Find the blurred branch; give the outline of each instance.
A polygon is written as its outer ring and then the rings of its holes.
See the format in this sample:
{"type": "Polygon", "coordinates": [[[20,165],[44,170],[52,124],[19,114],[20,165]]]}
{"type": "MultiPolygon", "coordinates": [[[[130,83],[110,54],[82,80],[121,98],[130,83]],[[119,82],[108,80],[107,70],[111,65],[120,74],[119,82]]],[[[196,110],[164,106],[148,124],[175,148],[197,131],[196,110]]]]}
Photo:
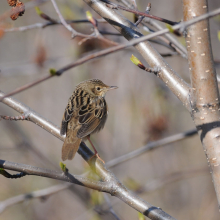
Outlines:
{"type": "Polygon", "coordinates": [[[115,212],[108,197],[108,195],[104,194],[104,196],[105,200],[108,205],[108,210],[116,220],[120,220],[120,219],[115,212]]]}
{"type": "Polygon", "coordinates": [[[11,92],[0,98],[0,101],[5,98],[11,96],[15,94],[17,94],[36,85],[44,81],[45,81],[50,78],[54,76],[52,74],[50,75],[48,77],[48,75],[42,78],[31,83],[29,83],[16,89],[11,92]]]}
{"type": "MultiPolygon", "coordinates": [[[[148,40],[152,38],[169,32],[168,28],[160,31],[144,36],[137,38],[137,33],[140,37],[142,35],[136,31],[136,27],[127,20],[118,15],[117,19],[123,23],[127,23],[128,27],[126,27],[126,32],[123,31],[121,24],[113,22],[113,26],[120,31],[125,34],[127,38],[134,39],[127,43],[112,47],[83,57],[79,59],[75,62],[64,67],[50,75],[26,85],[22,86],[0,98],[0,101],[7,97],[18,93],[25,90],[46,80],[56,75],[59,76],[64,72],[68,70],[91,60],[98,57],[109,54],[134,45],[137,49],[144,57],[152,67],[160,65],[159,66],[163,67],[158,77],[162,79],[171,90],[182,102],[189,110],[188,93],[189,87],[169,66],[155,50],[147,43],[139,43],[148,40]]],[[[215,16],[220,13],[220,8],[218,9],[203,15],[195,18],[189,21],[176,25],[172,27],[173,30],[177,30],[179,29],[183,30],[187,27],[199,21],[215,16]]],[[[110,17],[113,18],[117,14],[111,11],[110,17]]],[[[99,2],[95,7],[99,8],[101,3],[99,2]]],[[[84,0],[88,3],[91,0],[84,0]]],[[[107,10],[111,10],[110,9],[106,7],[107,10]]]]}
{"type": "Polygon", "coordinates": [[[195,136],[193,135],[197,134],[197,130],[195,129],[189,131],[177,134],[164,138],[160,140],[149,143],[146,145],[140,148],[129,153],[123,155],[110,161],[106,163],[106,165],[108,168],[113,167],[128,160],[132,159],[145,153],[149,151],[165,145],[173,143],[184,139],[190,137],[195,136]]]}
{"type": "MultiPolygon", "coordinates": [[[[175,48],[175,49],[182,57],[187,58],[187,51],[185,47],[170,33],[168,33],[164,35],[167,40],[171,42],[169,44],[175,48]]],[[[154,20],[149,18],[145,18],[142,22],[145,28],[147,23],[151,25],[157,29],[157,30],[161,30],[164,29],[158,22],[154,20]]],[[[130,2],[126,0],[117,0],[119,1],[123,4],[127,6],[128,7],[132,7],[134,8],[130,2]]],[[[164,37],[163,40],[165,40],[164,37]]]]}
{"type": "MultiPolygon", "coordinates": [[[[28,175],[37,175],[60,180],[74,183],[78,185],[84,186],[104,192],[107,192],[114,196],[118,197],[121,200],[133,208],[142,213],[146,216],[153,220],[174,220],[174,218],[169,215],[159,208],[153,206],[149,203],[143,200],[133,193],[127,189],[125,187],[105,166],[101,161],[93,157],[93,152],[82,142],[78,151],[85,161],[86,160],[97,175],[101,178],[102,182],[98,181],[91,180],[81,176],[72,175],[68,172],[66,173],[55,171],[49,170],[28,165],[21,164],[0,160],[0,168],[12,170],[26,173],[28,175]]],[[[35,112],[27,106],[20,102],[10,97],[9,98],[5,98],[2,102],[18,112],[27,113],[29,114],[29,120],[55,136],[64,142],[64,136],[60,136],[60,129],[55,125],[35,112]]],[[[0,92],[0,96],[4,96],[4,92],[0,92]]]]}
{"type": "MultiPolygon", "coordinates": [[[[56,185],[47,188],[40,190],[35,191],[28,193],[23,194],[13,197],[12,197],[3,201],[0,201],[0,214],[8,208],[16,204],[27,201],[33,199],[39,198],[44,200],[57,193],[66,189],[70,188],[73,185],[70,183],[64,183],[56,185]]],[[[113,215],[116,220],[120,220],[119,218],[114,211],[111,204],[109,199],[107,195],[105,194],[104,193],[104,197],[108,205],[108,209],[107,211],[113,215]]]]}
{"type": "MultiPolygon", "coordinates": [[[[81,37],[88,39],[95,38],[105,42],[109,44],[116,45],[117,45],[117,43],[107,39],[99,35],[94,34],[96,33],[95,31],[93,36],[93,34],[89,35],[82,34],[74,30],[71,26],[72,25],[69,25],[63,17],[57,5],[55,0],[51,0],[52,3],[59,17],[61,22],[67,30],[69,30],[72,34],[72,38],[75,38],[76,36],[81,37]]],[[[96,28],[95,30],[97,30],[96,28]]]]}
{"type": "Polygon", "coordinates": [[[57,13],[59,17],[61,22],[64,26],[68,30],[72,33],[72,36],[73,38],[77,36],[79,34],[68,24],[67,23],[65,19],[64,19],[57,5],[55,0],[51,0],[52,4],[53,4],[54,8],[57,13]]]}
{"type": "Polygon", "coordinates": [[[141,186],[141,188],[137,190],[137,193],[148,193],[159,189],[174,182],[180,181],[180,180],[188,178],[192,178],[196,176],[196,175],[207,174],[208,174],[208,169],[206,168],[202,168],[204,169],[198,169],[186,171],[175,172],[163,177],[157,178],[148,182],[143,186],[141,186]]]}
{"type": "MultiPolygon", "coordinates": [[[[53,20],[55,21],[50,21],[43,23],[37,23],[30,25],[25,26],[17,27],[6,29],[4,29],[0,27],[5,32],[23,31],[26,31],[32,29],[39,28],[43,28],[54,25],[59,25],[63,24],[59,21],[57,21],[53,20]]],[[[78,23],[91,23],[87,20],[89,19],[82,19],[80,20],[66,20],[67,24],[78,23]]],[[[98,22],[106,22],[105,20],[101,19],[97,19],[98,22]]],[[[113,34],[115,33],[111,33],[109,34],[113,34]]]]}
{"type": "MultiPolygon", "coordinates": [[[[36,28],[44,28],[53,25],[59,25],[62,23],[60,22],[55,23],[49,22],[45,22],[47,23],[36,23],[31,25],[18,27],[6,29],[2,29],[3,31],[7,33],[8,32],[25,31],[30,30],[36,28]]],[[[172,44],[171,46],[168,41],[166,42],[164,42],[161,40],[150,39],[148,40],[154,43],[158,44],[167,48],[175,51],[172,44]]],[[[122,37],[123,36],[119,33],[109,32],[108,31],[98,30],[102,35],[107,35],[118,36],[122,37]]],[[[68,21],[67,19],[67,23],[84,23],[84,22],[87,23],[90,21],[86,20],[78,20],[68,21]]],[[[99,22],[103,22],[103,19],[95,19],[99,22]]],[[[0,28],[1,30],[1,26],[0,28]]]]}
{"type": "MultiPolygon", "coordinates": [[[[220,110],[219,93],[216,75],[211,46],[211,41],[209,31],[209,24],[207,19],[200,22],[187,29],[186,42],[187,46],[189,67],[191,75],[191,79],[192,89],[190,93],[191,115],[198,131],[208,162],[218,201],[220,207],[220,156],[219,152],[220,144],[220,124],[219,120],[220,116],[220,110]]],[[[183,0],[183,8],[184,20],[189,23],[196,15],[196,19],[201,18],[213,13],[214,12],[208,12],[208,5],[206,0],[183,0]]]]}
{"type": "MultiPolygon", "coordinates": [[[[170,40],[170,45],[175,48],[175,49],[183,58],[187,58],[187,51],[185,47],[186,46],[184,46],[173,36],[174,35],[170,33],[166,33],[164,36],[169,42],[170,40]]],[[[153,20],[149,19],[146,19],[142,22],[145,23],[143,24],[148,23],[154,27],[158,30],[163,30],[164,28],[157,22],[153,20]]]]}
{"type": "Polygon", "coordinates": [[[24,194],[13,197],[0,202],[0,213],[1,213],[6,209],[13,205],[26,201],[31,199],[40,198],[44,198],[48,197],[52,195],[68,188],[73,184],[67,183],[63,183],[58,185],[57,185],[41,190],[39,190],[24,194]]]}
{"type": "MultiPolygon", "coordinates": [[[[144,16],[140,16],[136,23],[134,24],[137,26],[141,23],[144,18],[144,16]]],[[[148,3],[147,7],[145,12],[147,13],[145,14],[149,14],[149,13],[151,9],[151,3],[148,3]]]]}
{"type": "Polygon", "coordinates": [[[149,15],[149,13],[139,12],[141,11],[136,10],[126,7],[113,3],[108,0],[100,0],[106,3],[109,8],[110,7],[110,9],[112,5],[112,10],[113,9],[119,9],[133,13],[137,15],[143,16],[144,17],[148,17],[152,19],[160,21],[171,25],[175,25],[179,23],[180,22],[175,22],[162,18],[152,15],[149,15]],[[108,5],[110,5],[109,7],[108,5]]]}

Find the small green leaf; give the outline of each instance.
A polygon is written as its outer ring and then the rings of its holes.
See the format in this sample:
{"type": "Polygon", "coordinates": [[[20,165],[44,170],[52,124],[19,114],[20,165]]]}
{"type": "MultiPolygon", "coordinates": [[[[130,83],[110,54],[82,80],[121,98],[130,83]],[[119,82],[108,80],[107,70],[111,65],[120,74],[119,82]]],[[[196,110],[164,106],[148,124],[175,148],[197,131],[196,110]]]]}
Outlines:
{"type": "Polygon", "coordinates": [[[43,13],[40,9],[39,7],[35,7],[36,13],[41,16],[42,13],[43,15],[43,13]]]}
{"type": "Polygon", "coordinates": [[[138,60],[132,53],[132,55],[130,59],[135,65],[144,70],[145,70],[145,66],[142,64],[140,60],[138,60]]]}
{"type": "Polygon", "coordinates": [[[86,11],[86,15],[88,20],[91,21],[93,19],[92,15],[90,11],[86,11]]]}
{"type": "Polygon", "coordinates": [[[166,26],[170,33],[174,33],[174,30],[171,25],[167,24],[166,25],[166,26]]]}
{"type": "Polygon", "coordinates": [[[220,31],[218,31],[218,39],[220,42],[220,31]]]}
{"type": "Polygon", "coordinates": [[[93,17],[90,11],[86,11],[86,16],[89,21],[93,24],[93,26],[97,27],[97,23],[95,19],[93,17]]]}
{"type": "Polygon", "coordinates": [[[0,174],[2,174],[4,170],[3,168],[0,168],[0,174]]]}
{"type": "Polygon", "coordinates": [[[63,172],[67,172],[66,164],[65,164],[61,162],[59,164],[63,172]]]}
{"type": "Polygon", "coordinates": [[[52,68],[49,70],[51,75],[53,76],[56,75],[56,71],[57,73],[56,69],[52,68]]]}
{"type": "Polygon", "coordinates": [[[138,215],[138,220],[145,220],[145,218],[143,214],[139,212],[138,215]]]}
{"type": "Polygon", "coordinates": [[[2,168],[0,168],[0,174],[4,176],[5,176],[5,170],[2,168]]]}
{"type": "Polygon", "coordinates": [[[138,64],[143,64],[139,61],[141,60],[137,60],[139,59],[132,54],[131,58],[130,59],[134,64],[138,66],[138,64]]]}

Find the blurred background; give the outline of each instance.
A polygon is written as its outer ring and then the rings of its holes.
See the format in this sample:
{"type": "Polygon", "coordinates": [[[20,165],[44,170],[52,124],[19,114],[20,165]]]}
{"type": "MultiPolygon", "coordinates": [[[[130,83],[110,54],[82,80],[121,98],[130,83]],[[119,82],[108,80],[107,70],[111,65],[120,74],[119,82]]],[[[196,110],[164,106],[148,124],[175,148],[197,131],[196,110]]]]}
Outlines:
{"type": "MultiPolygon", "coordinates": [[[[151,141],[156,140],[195,128],[190,115],[180,102],[157,77],[140,69],[130,62],[132,53],[148,66],[133,47],[89,62],[66,72],[60,77],[55,77],[15,96],[15,97],[55,124],[60,125],[67,102],[77,84],[84,80],[92,78],[98,78],[108,85],[118,86],[118,89],[108,93],[106,97],[109,108],[109,116],[105,127],[100,133],[92,135],[92,139],[101,157],[107,162],[117,157],[139,148],[151,141]]],[[[185,140],[164,146],[123,163],[111,169],[120,181],[150,203],[162,209],[177,219],[200,220],[210,219],[215,220],[219,219],[219,213],[217,201],[203,148],[197,135],[185,140]]],[[[98,40],[89,40],[79,45],[81,38],[71,39],[71,34],[62,25],[56,25],[43,28],[38,28],[25,31],[0,32],[0,90],[7,93],[18,87],[47,75],[50,68],[59,69],[85,55],[105,48],[110,46],[98,40]]],[[[114,219],[113,215],[104,212],[107,208],[103,194],[77,186],[75,186],[43,199],[32,199],[10,207],[0,214],[0,220],[57,219],[92,219],[114,219]]],[[[62,142],[33,123],[26,121],[10,121],[0,120],[0,159],[56,170],[60,170],[61,152],[62,142]]],[[[29,192],[46,188],[62,182],[45,178],[29,176],[14,180],[7,179],[0,175],[0,202],[12,197],[29,192]]],[[[182,21],[182,0],[153,0],[151,14],[175,21],[182,21]]],[[[87,9],[91,12],[96,19],[100,18],[84,1],[57,0],[58,5],[65,19],[85,19],[87,9]]],[[[13,22],[9,17],[4,20],[1,16],[0,24],[1,28],[7,29],[45,22],[36,12],[32,4],[26,11],[24,15],[13,22]]],[[[108,196],[114,210],[120,219],[138,219],[138,213],[127,205],[116,198],[108,196]]],[[[164,57],[175,71],[185,80],[190,83],[187,60],[180,56],[164,57]]],[[[210,20],[211,37],[214,59],[220,62],[220,45],[217,34],[220,29],[220,16],[210,20]]],[[[72,174],[83,174],[89,167],[77,153],[74,159],[65,163],[72,174]]],[[[38,6],[45,13],[56,20],[58,17],[50,1],[46,1],[38,6]]],[[[87,23],[82,23],[72,25],[78,31],[87,34],[91,33],[92,24],[87,23]]],[[[14,116],[19,114],[0,102],[0,115],[14,116]]],[[[6,0],[0,0],[0,16],[10,9],[6,0]]],[[[99,30],[117,33],[108,23],[100,23],[99,30]]],[[[209,11],[220,7],[220,0],[209,0],[209,11]]],[[[122,36],[105,36],[121,44],[126,41],[122,36]]],[[[141,0],[137,0],[138,9],[143,12],[148,2],[141,0]]],[[[160,53],[169,53],[170,50],[160,45],[153,44],[160,53]]],[[[129,20],[134,21],[134,16],[130,13],[121,11],[129,20]]],[[[179,41],[185,45],[184,39],[180,36],[179,41]]],[[[216,64],[216,71],[220,73],[220,68],[216,64]]],[[[23,0],[24,4],[33,2],[23,0]]]]}

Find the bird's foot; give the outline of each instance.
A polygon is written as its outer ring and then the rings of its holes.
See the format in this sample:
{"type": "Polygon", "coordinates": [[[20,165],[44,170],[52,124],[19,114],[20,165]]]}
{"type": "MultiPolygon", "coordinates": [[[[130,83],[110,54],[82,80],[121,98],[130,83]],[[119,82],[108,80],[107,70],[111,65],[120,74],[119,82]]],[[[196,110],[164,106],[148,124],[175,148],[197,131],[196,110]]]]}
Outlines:
{"type": "Polygon", "coordinates": [[[105,161],[100,157],[98,153],[96,153],[88,160],[92,160],[92,158],[96,157],[101,161],[103,161],[101,162],[105,164],[105,161]]]}

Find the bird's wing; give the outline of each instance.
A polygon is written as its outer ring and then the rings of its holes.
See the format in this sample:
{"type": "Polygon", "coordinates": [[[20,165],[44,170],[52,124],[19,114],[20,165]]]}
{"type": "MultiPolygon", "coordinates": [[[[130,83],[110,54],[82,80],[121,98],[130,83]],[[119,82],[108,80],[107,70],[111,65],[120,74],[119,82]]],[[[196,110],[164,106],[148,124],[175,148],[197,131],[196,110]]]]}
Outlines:
{"type": "Polygon", "coordinates": [[[68,102],[68,104],[66,108],[62,119],[61,126],[60,134],[63,135],[65,135],[67,131],[67,127],[68,123],[70,120],[73,114],[73,105],[71,101],[71,96],[68,102]]]}
{"type": "Polygon", "coordinates": [[[77,133],[77,137],[79,138],[83,138],[87,136],[92,133],[97,132],[103,128],[106,120],[107,118],[107,105],[104,99],[98,99],[97,101],[93,103],[86,106],[82,106],[79,112],[79,124],[81,124],[81,126],[77,133]]]}

